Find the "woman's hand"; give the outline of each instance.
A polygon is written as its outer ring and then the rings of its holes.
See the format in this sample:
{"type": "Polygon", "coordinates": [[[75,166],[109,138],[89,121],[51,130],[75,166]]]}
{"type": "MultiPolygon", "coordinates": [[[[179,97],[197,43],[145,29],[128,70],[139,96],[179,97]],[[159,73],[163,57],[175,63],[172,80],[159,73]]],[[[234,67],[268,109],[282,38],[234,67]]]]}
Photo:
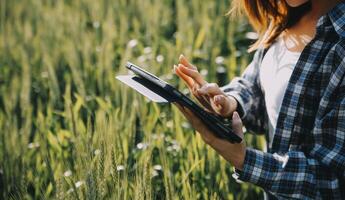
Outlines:
{"type": "Polygon", "coordinates": [[[232,115],[232,114],[237,108],[237,101],[232,97],[228,96],[219,88],[217,84],[213,83],[209,83],[204,80],[202,76],[198,71],[197,67],[193,66],[182,54],[179,59],[179,63],[178,66],[174,65],[174,70],[177,75],[185,82],[191,92],[194,96],[208,111],[213,113],[218,114],[224,117],[228,117],[232,115]]]}
{"type": "MultiPolygon", "coordinates": [[[[193,112],[191,112],[188,108],[184,107],[177,103],[174,103],[184,115],[187,119],[201,136],[204,141],[214,149],[225,159],[231,163],[236,169],[242,170],[246,151],[246,147],[243,139],[241,143],[231,143],[225,140],[219,138],[215,136],[213,132],[211,132],[199,118],[195,116],[193,112]]],[[[243,133],[242,126],[242,122],[237,112],[234,112],[232,118],[232,126],[233,130],[236,134],[242,138],[244,138],[243,133]]]]}

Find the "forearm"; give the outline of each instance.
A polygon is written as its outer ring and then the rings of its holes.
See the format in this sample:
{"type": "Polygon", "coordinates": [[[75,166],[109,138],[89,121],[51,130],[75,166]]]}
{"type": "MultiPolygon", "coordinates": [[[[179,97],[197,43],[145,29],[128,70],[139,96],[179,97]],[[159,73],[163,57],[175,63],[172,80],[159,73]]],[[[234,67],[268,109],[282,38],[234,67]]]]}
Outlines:
{"type": "Polygon", "coordinates": [[[261,90],[257,86],[245,79],[241,78],[236,78],[228,85],[222,88],[225,94],[230,98],[235,99],[236,105],[236,110],[240,115],[243,120],[245,126],[249,132],[255,133],[259,133],[263,134],[268,129],[267,125],[266,106],[264,101],[264,97],[261,90]]]}
{"type": "Polygon", "coordinates": [[[241,144],[232,144],[225,141],[221,139],[215,139],[215,140],[212,144],[208,144],[216,151],[226,160],[237,169],[242,170],[246,152],[246,148],[243,143],[244,143],[244,139],[241,144]],[[234,145],[237,145],[235,148],[234,145]]]}
{"type": "Polygon", "coordinates": [[[340,195],[341,187],[339,184],[339,178],[335,169],[330,166],[326,165],[318,160],[306,155],[300,151],[290,151],[283,155],[267,153],[258,150],[247,148],[242,170],[237,171],[239,180],[252,183],[274,194],[285,198],[314,199],[329,195],[335,197],[340,195]],[[332,191],[332,194],[326,193],[320,195],[320,191],[332,191]],[[321,183],[326,183],[330,180],[334,185],[326,185],[321,183]]]}

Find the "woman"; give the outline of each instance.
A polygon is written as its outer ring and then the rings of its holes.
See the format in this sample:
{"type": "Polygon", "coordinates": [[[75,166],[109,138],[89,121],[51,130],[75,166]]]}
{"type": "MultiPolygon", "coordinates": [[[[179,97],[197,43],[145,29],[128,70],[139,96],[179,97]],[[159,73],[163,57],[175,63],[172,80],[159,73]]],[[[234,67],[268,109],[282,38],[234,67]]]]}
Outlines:
{"type": "Polygon", "coordinates": [[[242,120],[247,129],[256,132],[266,131],[268,140],[268,153],[247,147],[244,142],[237,144],[232,144],[214,136],[198,118],[188,109],[178,105],[181,111],[199,133],[205,141],[236,168],[236,176],[240,180],[252,183],[261,187],[269,194],[270,198],[325,199],[323,198],[345,199],[345,74],[345,3],[339,0],[239,0],[235,0],[235,4],[244,8],[252,24],[258,31],[260,38],[249,50],[256,50],[253,60],[240,78],[236,78],[227,86],[220,88],[215,84],[208,84],[198,72],[196,67],[189,63],[185,56],[180,56],[178,67],[174,65],[175,73],[184,80],[195,97],[210,111],[226,117],[232,117],[233,130],[243,138],[242,125],[242,120]]]}

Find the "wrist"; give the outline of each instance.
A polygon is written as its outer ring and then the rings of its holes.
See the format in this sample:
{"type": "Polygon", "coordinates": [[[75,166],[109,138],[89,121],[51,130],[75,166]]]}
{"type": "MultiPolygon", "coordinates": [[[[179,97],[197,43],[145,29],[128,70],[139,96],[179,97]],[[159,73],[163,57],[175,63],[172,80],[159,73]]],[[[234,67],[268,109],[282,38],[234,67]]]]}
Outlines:
{"type": "Polygon", "coordinates": [[[237,110],[238,104],[237,100],[233,97],[231,96],[227,96],[228,98],[229,105],[229,109],[227,115],[225,116],[230,117],[232,117],[233,112],[237,110]]]}
{"type": "Polygon", "coordinates": [[[238,144],[220,145],[214,145],[213,147],[222,157],[233,165],[236,169],[241,170],[243,169],[246,153],[246,147],[244,141],[242,141],[242,142],[238,144]]]}
{"type": "Polygon", "coordinates": [[[228,97],[230,98],[231,105],[233,109],[233,112],[237,110],[238,104],[237,100],[233,97],[232,96],[228,97]]]}
{"type": "Polygon", "coordinates": [[[241,105],[242,105],[239,100],[236,100],[238,99],[234,96],[228,96],[230,97],[235,101],[234,106],[235,104],[235,110],[232,112],[237,111],[240,116],[241,119],[244,118],[245,114],[245,110],[244,109],[241,105]]]}
{"type": "Polygon", "coordinates": [[[243,170],[244,162],[246,154],[246,149],[245,147],[242,155],[241,155],[233,162],[233,166],[237,169],[241,171],[243,170]]]}

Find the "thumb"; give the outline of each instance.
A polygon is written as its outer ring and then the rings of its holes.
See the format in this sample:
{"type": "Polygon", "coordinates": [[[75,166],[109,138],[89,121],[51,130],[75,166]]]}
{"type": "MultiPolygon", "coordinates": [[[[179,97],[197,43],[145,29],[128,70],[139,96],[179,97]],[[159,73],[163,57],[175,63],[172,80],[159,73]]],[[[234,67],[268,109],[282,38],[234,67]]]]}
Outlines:
{"type": "Polygon", "coordinates": [[[241,120],[239,115],[236,111],[233,113],[232,120],[232,126],[234,133],[235,133],[242,138],[243,138],[243,127],[242,120],[241,120]]]}
{"type": "Polygon", "coordinates": [[[231,112],[230,103],[229,103],[227,98],[223,95],[218,95],[214,96],[214,101],[219,110],[218,110],[220,115],[225,116],[229,116],[230,112],[231,112]]]}

